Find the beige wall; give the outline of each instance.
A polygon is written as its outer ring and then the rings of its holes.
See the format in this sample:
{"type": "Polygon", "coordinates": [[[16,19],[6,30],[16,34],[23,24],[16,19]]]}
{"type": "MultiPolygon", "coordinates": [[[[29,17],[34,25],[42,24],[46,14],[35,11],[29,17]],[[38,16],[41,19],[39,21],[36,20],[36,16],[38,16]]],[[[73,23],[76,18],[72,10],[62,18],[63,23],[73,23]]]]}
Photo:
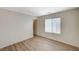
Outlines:
{"type": "Polygon", "coordinates": [[[38,21],[36,23],[36,29],[35,34],[38,35],[48,38],[62,42],[73,45],[79,47],[79,9],[72,9],[74,10],[65,11],[57,13],[44,16],[38,17],[37,19],[38,21]],[[45,19],[51,18],[55,18],[53,17],[60,17],[61,19],[62,24],[61,25],[61,32],[62,30],[61,34],[47,33],[45,31],[45,19]]]}
{"type": "Polygon", "coordinates": [[[13,12],[6,10],[4,10],[0,9],[0,48],[2,48],[9,45],[16,43],[29,38],[33,37],[33,17],[31,16],[19,13],[13,12]]]}

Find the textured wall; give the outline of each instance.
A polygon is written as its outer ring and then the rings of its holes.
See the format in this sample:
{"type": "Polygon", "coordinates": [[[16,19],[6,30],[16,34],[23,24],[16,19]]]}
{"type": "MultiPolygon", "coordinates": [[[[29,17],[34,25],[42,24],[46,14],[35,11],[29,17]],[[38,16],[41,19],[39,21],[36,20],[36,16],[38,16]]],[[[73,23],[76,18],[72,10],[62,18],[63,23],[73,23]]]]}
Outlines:
{"type": "Polygon", "coordinates": [[[0,9],[0,48],[13,44],[21,41],[29,38],[33,37],[33,17],[31,17],[31,16],[19,13],[13,12],[6,10],[4,10],[0,9]]]}

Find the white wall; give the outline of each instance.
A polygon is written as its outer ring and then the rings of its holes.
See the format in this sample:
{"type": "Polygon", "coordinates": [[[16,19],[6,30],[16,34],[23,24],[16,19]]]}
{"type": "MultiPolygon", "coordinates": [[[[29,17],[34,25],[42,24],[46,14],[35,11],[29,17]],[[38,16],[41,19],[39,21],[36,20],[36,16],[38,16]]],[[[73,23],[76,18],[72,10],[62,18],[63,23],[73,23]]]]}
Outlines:
{"type": "Polygon", "coordinates": [[[74,9],[72,10],[66,11],[57,13],[44,16],[38,17],[38,19],[36,20],[38,20],[36,24],[37,25],[36,28],[35,34],[38,35],[48,38],[58,41],[62,42],[73,45],[74,46],[75,46],[79,47],[79,9],[74,9]],[[45,19],[54,18],[55,17],[60,17],[61,19],[62,24],[61,27],[61,31],[62,31],[60,35],[52,33],[46,33],[45,30],[45,19]]]}
{"type": "Polygon", "coordinates": [[[2,48],[9,45],[22,41],[33,37],[33,17],[31,16],[19,13],[13,12],[6,10],[0,9],[0,48],[2,48]]]}

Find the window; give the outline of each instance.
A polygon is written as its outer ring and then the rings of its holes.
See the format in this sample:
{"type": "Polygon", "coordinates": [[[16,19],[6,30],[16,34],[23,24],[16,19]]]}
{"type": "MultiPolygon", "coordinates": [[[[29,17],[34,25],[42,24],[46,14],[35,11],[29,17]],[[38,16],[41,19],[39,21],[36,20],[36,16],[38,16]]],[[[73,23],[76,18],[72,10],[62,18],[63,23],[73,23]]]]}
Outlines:
{"type": "Polygon", "coordinates": [[[61,32],[61,19],[59,18],[55,18],[51,19],[46,19],[45,22],[45,32],[53,33],[57,33],[60,34],[61,32]]]}

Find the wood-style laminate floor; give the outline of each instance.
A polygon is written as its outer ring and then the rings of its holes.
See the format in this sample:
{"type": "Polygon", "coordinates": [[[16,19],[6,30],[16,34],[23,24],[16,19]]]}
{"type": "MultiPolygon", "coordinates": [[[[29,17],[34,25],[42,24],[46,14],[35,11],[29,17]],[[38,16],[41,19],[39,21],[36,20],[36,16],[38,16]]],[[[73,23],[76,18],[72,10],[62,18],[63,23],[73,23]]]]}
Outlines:
{"type": "Polygon", "coordinates": [[[3,51],[79,51],[79,49],[70,45],[69,45],[62,43],[49,39],[38,36],[36,36],[32,38],[18,43],[4,48],[0,50],[3,51]]]}

